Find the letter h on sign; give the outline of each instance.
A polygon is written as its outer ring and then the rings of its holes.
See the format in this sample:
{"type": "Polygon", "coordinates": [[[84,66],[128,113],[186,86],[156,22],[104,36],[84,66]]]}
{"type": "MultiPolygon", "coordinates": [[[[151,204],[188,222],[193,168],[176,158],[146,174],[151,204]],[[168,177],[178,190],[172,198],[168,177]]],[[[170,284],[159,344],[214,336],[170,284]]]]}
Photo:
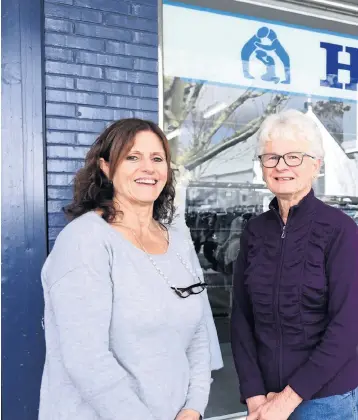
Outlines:
{"type": "Polygon", "coordinates": [[[326,80],[321,80],[319,85],[332,88],[343,89],[343,84],[338,82],[338,70],[345,70],[349,71],[350,75],[350,83],[345,84],[345,89],[350,90],[357,90],[358,78],[358,49],[351,47],[346,47],[345,50],[350,56],[350,64],[343,64],[338,61],[339,53],[341,51],[343,51],[343,46],[326,42],[321,42],[320,47],[326,49],[326,80]]]}

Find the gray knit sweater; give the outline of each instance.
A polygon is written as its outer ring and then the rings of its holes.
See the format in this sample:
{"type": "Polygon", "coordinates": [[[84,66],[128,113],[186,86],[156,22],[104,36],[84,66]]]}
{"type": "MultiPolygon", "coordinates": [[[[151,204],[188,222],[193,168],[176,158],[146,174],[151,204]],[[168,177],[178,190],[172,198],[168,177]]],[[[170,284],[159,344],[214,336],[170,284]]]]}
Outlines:
{"type": "MultiPolygon", "coordinates": [[[[43,268],[42,278],[45,300],[45,315],[46,357],[41,390],[39,420],[174,420],[181,408],[191,408],[203,413],[207,404],[210,385],[210,357],[207,318],[207,292],[184,299],[178,298],[151,264],[146,254],[128,241],[95,213],[91,211],[70,223],[60,234],[43,268]]],[[[173,228],[169,228],[170,244],[166,254],[153,256],[157,264],[176,286],[184,287],[195,281],[177,257],[176,252],[196,269],[195,256],[190,239],[173,228]]]]}

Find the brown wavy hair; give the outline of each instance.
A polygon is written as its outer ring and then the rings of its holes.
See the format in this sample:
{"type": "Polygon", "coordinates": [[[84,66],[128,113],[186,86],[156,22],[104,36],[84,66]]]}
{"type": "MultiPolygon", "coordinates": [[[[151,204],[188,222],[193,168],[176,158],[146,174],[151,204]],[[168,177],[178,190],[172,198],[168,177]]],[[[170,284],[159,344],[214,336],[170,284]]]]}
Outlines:
{"type": "Polygon", "coordinates": [[[118,165],[134,144],[135,136],[141,131],[150,131],[157,135],[161,141],[165,152],[168,166],[168,176],[166,185],[154,203],[153,218],[158,221],[170,224],[173,220],[175,210],[174,203],[175,194],[174,181],[174,173],[170,166],[171,157],[168,140],[162,130],[154,122],[135,118],[117,120],[109,126],[96,140],[86,155],[84,167],[79,170],[74,179],[74,195],[72,203],[62,209],[70,221],[92,210],[101,210],[102,218],[108,222],[113,222],[118,212],[113,203],[114,189],[111,181],[118,165]],[[101,169],[99,163],[101,158],[109,163],[110,173],[108,178],[101,169]]]}

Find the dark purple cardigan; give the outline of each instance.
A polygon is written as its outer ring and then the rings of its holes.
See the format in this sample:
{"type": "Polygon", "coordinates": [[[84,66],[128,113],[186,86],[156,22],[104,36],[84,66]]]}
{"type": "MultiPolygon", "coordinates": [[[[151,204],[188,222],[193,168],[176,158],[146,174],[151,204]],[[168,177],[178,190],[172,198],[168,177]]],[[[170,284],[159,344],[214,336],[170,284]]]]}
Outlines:
{"type": "Polygon", "coordinates": [[[234,291],[231,330],[232,349],[241,389],[241,397],[243,401],[250,397],[280,391],[288,384],[305,400],[345,393],[358,387],[358,227],[353,220],[339,210],[329,206],[317,199],[312,190],[298,205],[291,208],[285,227],[279,214],[277,199],[271,201],[270,210],[249,222],[242,236],[240,251],[234,271],[234,291]]]}

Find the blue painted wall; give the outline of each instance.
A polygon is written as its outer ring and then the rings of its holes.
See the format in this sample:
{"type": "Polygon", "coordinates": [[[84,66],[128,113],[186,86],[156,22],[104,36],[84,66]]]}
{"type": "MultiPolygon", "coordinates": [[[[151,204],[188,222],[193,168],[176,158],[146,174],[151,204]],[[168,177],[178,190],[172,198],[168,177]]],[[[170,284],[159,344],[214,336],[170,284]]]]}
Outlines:
{"type": "Polygon", "coordinates": [[[70,183],[76,170],[83,164],[83,159],[89,147],[106,125],[114,120],[133,116],[158,121],[158,11],[157,0],[124,1],[120,0],[45,0],[45,30],[47,146],[48,213],[50,248],[65,222],[61,209],[67,203],[73,193],[70,183]]]}
{"type": "Polygon", "coordinates": [[[47,254],[47,235],[45,199],[45,171],[43,67],[42,44],[43,25],[42,0],[11,0],[2,2],[2,173],[1,177],[2,209],[1,221],[2,257],[2,416],[3,420],[36,420],[39,395],[39,389],[44,359],[44,344],[42,324],[43,300],[40,278],[40,271],[47,254]]]}
{"type": "Polygon", "coordinates": [[[72,195],[71,181],[75,172],[83,163],[83,159],[89,147],[106,125],[116,119],[134,116],[158,121],[158,43],[157,0],[2,0],[2,257],[2,420],[37,420],[40,383],[45,353],[42,325],[43,303],[40,274],[44,260],[56,237],[66,222],[61,212],[62,206],[68,203],[72,195]]]}

